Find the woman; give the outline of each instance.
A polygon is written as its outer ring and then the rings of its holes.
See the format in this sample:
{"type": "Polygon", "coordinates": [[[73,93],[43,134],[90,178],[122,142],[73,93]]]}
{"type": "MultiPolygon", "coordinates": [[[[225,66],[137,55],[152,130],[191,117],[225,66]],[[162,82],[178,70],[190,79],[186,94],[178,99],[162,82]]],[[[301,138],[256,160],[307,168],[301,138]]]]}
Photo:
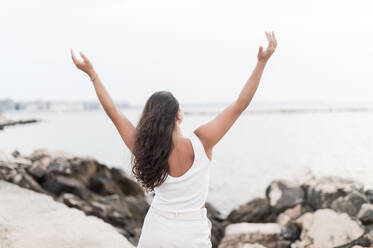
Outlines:
{"type": "Polygon", "coordinates": [[[209,174],[211,165],[213,148],[231,127],[252,100],[267,62],[275,50],[277,43],[274,32],[265,32],[269,44],[265,50],[260,46],[257,57],[258,61],[254,70],[244,86],[237,99],[234,101],[213,119],[197,128],[187,137],[182,134],[180,127],[183,117],[182,111],[177,100],[169,91],[159,91],[152,94],[146,103],[139,121],[136,127],[116,107],[90,62],[81,52],[82,61],[78,60],[71,49],[72,59],[76,66],[90,77],[100,102],[106,113],[113,122],[124,142],[131,151],[132,173],[147,192],[154,191],[155,196],[145,217],[138,245],[139,248],[174,247],[211,247],[211,223],[207,216],[207,210],[204,204],[208,193],[209,174]]]}

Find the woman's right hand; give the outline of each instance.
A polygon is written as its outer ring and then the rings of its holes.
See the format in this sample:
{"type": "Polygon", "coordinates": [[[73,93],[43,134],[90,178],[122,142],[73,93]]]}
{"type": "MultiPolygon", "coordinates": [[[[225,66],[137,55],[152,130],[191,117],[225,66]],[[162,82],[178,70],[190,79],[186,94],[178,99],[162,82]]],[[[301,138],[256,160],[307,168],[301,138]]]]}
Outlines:
{"type": "Polygon", "coordinates": [[[274,52],[277,46],[277,41],[274,33],[273,31],[271,32],[265,32],[268,41],[268,45],[266,49],[264,51],[262,46],[259,47],[259,50],[257,58],[258,58],[258,61],[262,61],[267,62],[268,60],[274,52]]]}
{"type": "Polygon", "coordinates": [[[91,79],[96,76],[92,63],[89,60],[81,51],[80,54],[81,58],[82,56],[83,61],[79,60],[75,55],[73,49],[71,49],[71,56],[73,61],[77,68],[86,73],[91,79]]]}

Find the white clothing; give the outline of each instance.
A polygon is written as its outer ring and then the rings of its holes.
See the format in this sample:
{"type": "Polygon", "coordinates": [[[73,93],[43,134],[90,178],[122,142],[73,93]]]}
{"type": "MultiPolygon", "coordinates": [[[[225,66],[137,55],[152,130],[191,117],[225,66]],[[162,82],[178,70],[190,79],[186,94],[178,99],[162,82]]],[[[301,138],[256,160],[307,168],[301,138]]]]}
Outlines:
{"type": "Polygon", "coordinates": [[[212,248],[211,237],[211,231],[212,225],[207,216],[207,209],[203,208],[196,210],[187,212],[163,211],[157,209],[151,206],[148,211],[145,217],[143,226],[141,230],[141,235],[138,243],[137,248],[212,248]]]}
{"type": "Polygon", "coordinates": [[[163,184],[154,189],[155,195],[145,218],[137,248],[211,248],[211,231],[212,225],[207,216],[207,211],[206,207],[202,207],[205,203],[208,193],[211,162],[206,155],[203,145],[198,137],[193,133],[189,136],[194,152],[194,160],[192,165],[181,177],[173,177],[169,175],[163,184]]]}
{"type": "Polygon", "coordinates": [[[163,184],[154,189],[155,195],[151,205],[159,210],[178,211],[180,212],[185,211],[199,210],[204,204],[208,194],[208,189],[209,183],[211,162],[208,158],[204,149],[203,145],[198,137],[194,132],[189,136],[194,152],[194,160],[192,166],[182,175],[178,177],[173,177],[169,174],[163,184]]]}

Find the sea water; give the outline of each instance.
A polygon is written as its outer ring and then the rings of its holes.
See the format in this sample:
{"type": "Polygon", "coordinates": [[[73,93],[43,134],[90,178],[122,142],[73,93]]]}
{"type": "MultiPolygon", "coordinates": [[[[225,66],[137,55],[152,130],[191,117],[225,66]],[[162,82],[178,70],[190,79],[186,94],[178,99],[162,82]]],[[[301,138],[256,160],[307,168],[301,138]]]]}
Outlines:
{"type": "MultiPolygon", "coordinates": [[[[214,148],[208,200],[224,214],[255,197],[264,197],[265,189],[273,179],[293,179],[308,168],[317,176],[333,175],[357,179],[368,187],[373,187],[373,111],[359,108],[343,108],[336,111],[328,108],[305,109],[299,108],[284,109],[280,108],[261,108],[243,113],[214,148]]],[[[108,165],[122,168],[130,174],[130,153],[110,120],[101,109],[96,111],[48,112],[7,112],[5,117],[12,119],[41,118],[41,122],[33,124],[9,127],[0,132],[0,149],[11,152],[15,149],[27,155],[36,149],[42,148],[72,152],[82,156],[89,155],[108,165]]],[[[213,119],[223,108],[199,108],[183,108],[185,115],[181,127],[184,135],[188,135],[199,126],[213,119]]],[[[141,108],[121,109],[135,125],[141,113],[141,108]]]]}

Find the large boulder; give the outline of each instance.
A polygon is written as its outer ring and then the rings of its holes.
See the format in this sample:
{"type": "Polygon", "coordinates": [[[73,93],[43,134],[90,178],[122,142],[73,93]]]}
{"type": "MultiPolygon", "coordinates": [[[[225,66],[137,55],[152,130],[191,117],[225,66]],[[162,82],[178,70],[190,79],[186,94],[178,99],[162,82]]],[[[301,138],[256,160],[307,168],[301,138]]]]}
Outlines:
{"type": "Polygon", "coordinates": [[[64,248],[68,247],[91,248],[102,248],[106,247],[117,248],[134,247],[110,225],[95,217],[91,216],[87,216],[82,212],[75,209],[69,208],[62,204],[55,201],[49,196],[43,195],[0,180],[0,247],[13,248],[22,248],[26,247],[31,248],[64,248]]]}
{"type": "Polygon", "coordinates": [[[49,157],[53,159],[57,159],[61,158],[66,159],[73,159],[77,157],[75,154],[67,152],[61,151],[54,150],[56,151],[54,151],[46,149],[37,149],[33,151],[29,157],[30,160],[33,161],[39,160],[43,158],[44,157],[49,157]]]}
{"type": "Polygon", "coordinates": [[[365,194],[369,201],[369,202],[373,204],[373,189],[369,189],[365,191],[365,194]]]}
{"type": "Polygon", "coordinates": [[[27,167],[31,165],[31,161],[21,157],[15,157],[11,154],[7,152],[3,151],[0,150],[0,166],[4,166],[12,168],[16,168],[14,167],[17,166],[27,167]]]}
{"type": "Polygon", "coordinates": [[[298,246],[302,248],[311,245],[318,248],[329,248],[343,245],[361,237],[364,233],[364,229],[355,221],[345,213],[338,213],[330,209],[320,209],[313,213],[307,213],[298,218],[295,222],[301,229],[300,242],[298,246]]]}
{"type": "Polygon", "coordinates": [[[45,176],[50,163],[53,161],[51,157],[44,156],[46,157],[41,157],[40,160],[38,160],[34,161],[30,167],[28,169],[29,174],[38,179],[40,179],[45,176]]]}
{"type": "Polygon", "coordinates": [[[307,212],[307,209],[301,205],[300,204],[292,208],[290,208],[286,210],[277,216],[276,222],[282,226],[286,225],[288,222],[294,220],[299,217],[304,213],[307,212]]]}
{"type": "Polygon", "coordinates": [[[373,204],[363,204],[357,216],[362,222],[363,224],[368,225],[373,224],[373,204]]]}
{"type": "Polygon", "coordinates": [[[225,231],[225,235],[220,244],[219,243],[219,248],[242,247],[247,244],[259,244],[264,246],[268,248],[273,248],[277,247],[277,243],[281,232],[281,228],[278,224],[272,223],[238,223],[234,224],[231,224],[227,226],[225,231]]]}
{"type": "Polygon", "coordinates": [[[229,214],[227,218],[229,222],[236,223],[244,222],[257,223],[261,223],[274,222],[277,216],[273,213],[271,208],[267,199],[263,198],[255,198],[251,200],[235,209],[229,214]]]}
{"type": "Polygon", "coordinates": [[[144,196],[144,192],[138,183],[129,178],[129,176],[122,170],[118,168],[112,167],[114,168],[110,168],[112,178],[116,183],[124,195],[140,196],[144,196]]]}
{"type": "Polygon", "coordinates": [[[289,181],[283,180],[278,180],[272,182],[266,190],[266,195],[269,201],[270,207],[274,208],[278,213],[284,210],[295,206],[299,204],[303,203],[305,196],[304,191],[301,185],[295,184],[289,181]]]}
{"type": "Polygon", "coordinates": [[[69,193],[62,193],[56,200],[62,203],[63,203],[69,207],[74,208],[80,209],[88,215],[95,215],[93,210],[94,210],[90,203],[73,194],[69,193]]]}
{"type": "Polygon", "coordinates": [[[324,177],[318,179],[307,182],[304,186],[307,191],[307,203],[315,210],[325,208],[330,208],[334,200],[340,197],[343,197],[350,193],[354,191],[363,192],[363,185],[355,180],[336,177],[324,177]]]}
{"type": "MultiPolygon", "coordinates": [[[[31,175],[27,174],[23,168],[17,168],[14,172],[12,177],[8,178],[8,180],[7,180],[20,186],[40,193],[49,194],[47,190],[43,189],[39,184],[31,175]]],[[[8,174],[8,175],[12,175],[12,173],[8,174]]]]}
{"type": "Polygon", "coordinates": [[[291,221],[290,221],[283,226],[282,225],[281,232],[281,236],[286,240],[293,241],[291,242],[298,240],[300,235],[300,229],[298,225],[291,221]]]}
{"type": "Polygon", "coordinates": [[[30,161],[21,157],[14,157],[9,153],[0,150],[0,180],[5,180],[19,185],[26,188],[42,193],[47,193],[32,176],[28,174],[26,170],[31,165],[30,161]]]}
{"type": "Polygon", "coordinates": [[[90,194],[83,183],[73,178],[65,176],[59,175],[55,175],[57,176],[50,176],[46,179],[42,185],[44,189],[53,194],[56,196],[58,196],[63,193],[72,193],[84,199],[88,199],[90,194]]]}
{"type": "Polygon", "coordinates": [[[366,247],[372,247],[373,243],[373,230],[368,231],[366,234],[365,233],[361,240],[360,239],[358,244],[366,247]]]}
{"type": "Polygon", "coordinates": [[[340,197],[333,201],[331,205],[331,208],[338,212],[346,213],[351,216],[356,216],[358,213],[360,209],[363,204],[368,203],[368,199],[367,198],[363,193],[355,191],[353,191],[353,192],[344,197],[340,197]]]}

